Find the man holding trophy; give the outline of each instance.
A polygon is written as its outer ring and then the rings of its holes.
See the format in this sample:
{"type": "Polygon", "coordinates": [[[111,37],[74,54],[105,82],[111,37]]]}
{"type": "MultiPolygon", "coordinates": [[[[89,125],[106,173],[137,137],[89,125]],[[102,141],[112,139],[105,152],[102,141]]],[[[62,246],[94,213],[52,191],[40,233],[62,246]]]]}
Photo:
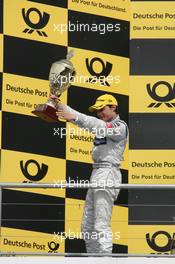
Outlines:
{"type": "MultiPolygon", "coordinates": [[[[69,80],[64,82],[64,86],[60,81],[60,76],[67,78],[69,72],[69,77],[74,76],[75,72],[74,68],[70,61],[71,54],[68,54],[67,60],[62,60],[52,65],[49,77],[51,89],[51,93],[46,107],[40,107],[33,112],[41,117],[46,116],[50,114],[48,121],[54,121],[62,118],[82,128],[87,129],[91,132],[95,132],[95,136],[93,144],[92,157],[94,163],[92,173],[90,178],[90,182],[101,186],[100,182],[103,182],[105,186],[110,185],[116,185],[117,183],[121,183],[121,173],[119,167],[122,160],[123,153],[127,142],[128,128],[125,122],[120,119],[118,112],[118,103],[115,97],[109,94],[105,94],[97,98],[94,105],[89,107],[89,112],[96,112],[97,117],[93,117],[88,115],[83,114],[61,103],[58,98],[62,92],[70,86],[69,80]],[[55,110],[51,113],[46,109],[51,107],[55,110]]],[[[119,193],[119,189],[109,188],[92,189],[90,188],[87,193],[82,222],[82,233],[85,234],[85,240],[87,253],[112,253],[112,240],[113,236],[110,223],[112,214],[112,210],[114,202],[117,198],[119,193]]]]}

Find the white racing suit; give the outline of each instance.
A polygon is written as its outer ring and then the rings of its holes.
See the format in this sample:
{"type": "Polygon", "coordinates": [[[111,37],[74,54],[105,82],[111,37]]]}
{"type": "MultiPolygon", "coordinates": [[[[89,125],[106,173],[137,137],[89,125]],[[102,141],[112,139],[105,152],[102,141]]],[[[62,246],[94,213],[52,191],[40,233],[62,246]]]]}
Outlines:
{"type": "MultiPolygon", "coordinates": [[[[96,136],[94,140],[94,144],[92,152],[93,166],[93,170],[91,175],[90,182],[101,186],[105,184],[108,185],[114,185],[117,183],[121,183],[121,173],[119,168],[127,140],[128,129],[126,123],[119,118],[118,116],[110,122],[105,122],[97,118],[80,113],[65,105],[61,104],[58,107],[76,115],[77,119],[72,122],[82,128],[88,129],[92,132],[96,131],[96,136]]],[[[112,214],[112,210],[114,202],[117,198],[119,193],[119,189],[107,189],[104,188],[100,189],[89,189],[87,193],[83,216],[81,231],[86,244],[87,253],[112,253],[112,240],[114,237],[111,231],[111,225],[110,223],[112,214]]]]}

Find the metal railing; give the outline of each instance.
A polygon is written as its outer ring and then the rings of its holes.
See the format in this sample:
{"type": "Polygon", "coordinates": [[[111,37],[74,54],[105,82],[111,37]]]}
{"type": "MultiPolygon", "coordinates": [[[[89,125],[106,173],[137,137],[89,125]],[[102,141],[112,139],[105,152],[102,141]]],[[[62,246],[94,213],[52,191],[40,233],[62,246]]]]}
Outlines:
{"type": "Polygon", "coordinates": [[[4,252],[0,252],[0,256],[49,256],[53,257],[57,256],[61,257],[65,256],[66,257],[103,257],[136,257],[157,258],[175,258],[175,256],[174,255],[170,255],[150,254],[137,254],[113,253],[114,254],[106,253],[37,253],[39,252],[34,253],[20,252],[9,253],[4,252]]]}
{"type": "MultiPolygon", "coordinates": [[[[7,183],[3,182],[5,183],[0,183],[0,226],[1,228],[2,212],[2,189],[7,188],[14,189],[23,188],[40,188],[47,189],[45,188],[56,189],[77,189],[75,188],[88,189],[90,188],[95,189],[171,189],[171,190],[175,189],[175,184],[170,185],[170,184],[166,185],[160,184],[120,184],[118,183],[114,185],[110,186],[104,185],[100,185],[83,183],[15,183],[9,182],[11,183],[7,183]]],[[[44,252],[40,253],[36,252],[10,252],[12,253],[6,252],[0,252],[0,256],[35,256],[58,256],[63,257],[61,256],[86,257],[84,256],[90,257],[88,256],[94,257],[92,256],[99,257],[149,257],[166,258],[175,258],[175,255],[151,254],[131,254],[115,253],[111,254],[105,253],[54,253],[48,253],[44,252]]],[[[0,238],[1,236],[1,230],[0,232],[0,238]]]]}
{"type": "Polygon", "coordinates": [[[98,189],[175,189],[175,184],[169,184],[165,185],[161,184],[118,184],[107,186],[107,185],[88,183],[0,183],[0,189],[5,188],[50,188],[56,189],[55,188],[61,189],[65,189],[69,188],[71,189],[78,188],[89,189],[87,188],[98,189]]]}

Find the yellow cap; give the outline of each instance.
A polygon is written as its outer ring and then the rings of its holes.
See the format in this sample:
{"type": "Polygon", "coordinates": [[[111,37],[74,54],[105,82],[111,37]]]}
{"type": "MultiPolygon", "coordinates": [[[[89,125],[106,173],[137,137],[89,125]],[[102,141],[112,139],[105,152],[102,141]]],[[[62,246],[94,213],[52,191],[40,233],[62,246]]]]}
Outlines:
{"type": "Polygon", "coordinates": [[[98,97],[96,100],[95,104],[89,107],[88,110],[91,112],[96,111],[103,108],[104,106],[109,105],[116,105],[117,107],[118,103],[115,97],[110,94],[105,94],[103,95],[98,97]]]}

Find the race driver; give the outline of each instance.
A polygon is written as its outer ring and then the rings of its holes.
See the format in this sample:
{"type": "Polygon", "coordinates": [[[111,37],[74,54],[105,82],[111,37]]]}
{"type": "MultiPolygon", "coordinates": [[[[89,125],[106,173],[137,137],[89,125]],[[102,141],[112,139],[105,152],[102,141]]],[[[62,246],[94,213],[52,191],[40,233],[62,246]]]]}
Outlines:
{"type": "MultiPolygon", "coordinates": [[[[90,178],[90,182],[101,186],[101,181],[107,186],[109,182],[113,186],[117,183],[121,183],[121,173],[119,167],[122,160],[123,153],[127,142],[128,128],[126,123],[120,119],[118,112],[118,103],[115,97],[109,94],[104,94],[96,99],[95,104],[88,108],[90,112],[96,112],[97,118],[92,116],[86,115],[79,112],[62,103],[58,104],[57,116],[75,124],[82,128],[87,129],[91,132],[95,133],[95,138],[93,143],[92,158],[94,163],[92,173],[90,178]]],[[[94,189],[90,188],[87,193],[83,216],[81,232],[85,235],[85,240],[87,253],[112,253],[112,242],[113,236],[111,230],[111,223],[112,210],[114,202],[117,198],[119,193],[119,189],[109,188],[94,189]]]]}

